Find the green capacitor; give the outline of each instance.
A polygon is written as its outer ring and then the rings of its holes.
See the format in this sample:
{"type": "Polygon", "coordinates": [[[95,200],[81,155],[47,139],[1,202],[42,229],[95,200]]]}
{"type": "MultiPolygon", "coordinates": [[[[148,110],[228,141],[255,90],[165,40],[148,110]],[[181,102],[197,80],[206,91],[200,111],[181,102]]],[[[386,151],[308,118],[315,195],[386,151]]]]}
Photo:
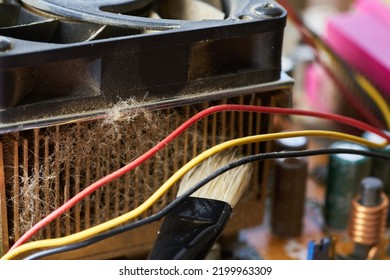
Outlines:
{"type": "MultiPolygon", "coordinates": [[[[360,182],[362,179],[370,175],[371,167],[371,159],[362,155],[346,154],[335,154],[330,156],[328,166],[328,174],[326,194],[324,214],[325,214],[325,221],[328,226],[335,229],[346,229],[348,222],[351,205],[353,199],[359,190],[360,182]]],[[[365,147],[360,145],[342,141],[338,141],[331,145],[331,148],[340,148],[362,150],[369,150],[365,147]]]]}
{"type": "MultiPolygon", "coordinates": [[[[383,189],[385,194],[390,197],[390,162],[374,158],[372,161],[371,176],[381,179],[383,185],[383,189]]],[[[380,143],[386,140],[376,134],[371,132],[366,132],[361,136],[368,140],[376,143],[380,143]]],[[[372,151],[382,153],[386,155],[390,155],[390,145],[388,145],[381,149],[371,148],[372,151]]],[[[387,225],[390,225],[390,204],[389,207],[387,221],[387,225]]],[[[384,131],[385,133],[390,135],[390,131],[384,131]]]]}

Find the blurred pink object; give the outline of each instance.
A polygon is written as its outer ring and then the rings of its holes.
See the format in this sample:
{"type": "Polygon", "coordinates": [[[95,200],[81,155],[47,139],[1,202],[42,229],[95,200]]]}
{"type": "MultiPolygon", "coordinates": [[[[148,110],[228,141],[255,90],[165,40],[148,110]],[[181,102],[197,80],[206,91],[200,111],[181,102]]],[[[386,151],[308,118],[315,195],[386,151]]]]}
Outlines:
{"type": "Polygon", "coordinates": [[[334,50],[338,54],[355,68],[369,79],[380,91],[384,93],[387,100],[390,100],[390,7],[379,0],[357,0],[355,4],[355,10],[351,12],[341,14],[331,18],[328,23],[325,39],[334,50]]]}
{"type": "Polygon", "coordinates": [[[305,89],[307,101],[307,105],[311,108],[321,112],[336,112],[337,110],[338,99],[335,95],[335,90],[332,82],[330,78],[322,67],[315,63],[311,63],[313,64],[308,65],[305,71],[305,89]]]}
{"type": "Polygon", "coordinates": [[[374,16],[384,24],[386,24],[390,29],[390,4],[385,4],[385,2],[380,0],[355,0],[354,6],[357,10],[361,12],[370,14],[374,16]]]}

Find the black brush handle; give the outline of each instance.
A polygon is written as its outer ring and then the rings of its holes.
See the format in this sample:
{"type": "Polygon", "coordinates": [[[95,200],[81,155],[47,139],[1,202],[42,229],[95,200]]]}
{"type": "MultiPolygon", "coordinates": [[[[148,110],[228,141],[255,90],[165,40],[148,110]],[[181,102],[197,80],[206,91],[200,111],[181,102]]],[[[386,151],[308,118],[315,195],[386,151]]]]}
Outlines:
{"type": "Polygon", "coordinates": [[[157,238],[148,259],[159,260],[193,260],[204,259],[211,248],[221,234],[232,214],[232,208],[228,203],[221,201],[209,199],[193,197],[189,197],[182,203],[165,217],[163,221],[157,238]]]}

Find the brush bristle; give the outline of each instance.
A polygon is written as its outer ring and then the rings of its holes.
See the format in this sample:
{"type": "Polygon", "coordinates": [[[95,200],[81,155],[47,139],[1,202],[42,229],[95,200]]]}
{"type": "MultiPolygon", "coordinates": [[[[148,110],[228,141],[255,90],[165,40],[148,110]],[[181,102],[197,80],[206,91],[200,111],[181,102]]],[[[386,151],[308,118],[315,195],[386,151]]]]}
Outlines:
{"type": "MultiPolygon", "coordinates": [[[[198,197],[219,200],[229,203],[231,207],[234,207],[240,199],[250,183],[252,172],[252,164],[245,164],[224,173],[211,181],[193,194],[192,197],[198,197]]],[[[192,187],[201,180],[217,169],[239,159],[234,152],[223,152],[211,157],[195,168],[189,171],[183,178],[180,183],[179,189],[177,197],[192,187]]]]}

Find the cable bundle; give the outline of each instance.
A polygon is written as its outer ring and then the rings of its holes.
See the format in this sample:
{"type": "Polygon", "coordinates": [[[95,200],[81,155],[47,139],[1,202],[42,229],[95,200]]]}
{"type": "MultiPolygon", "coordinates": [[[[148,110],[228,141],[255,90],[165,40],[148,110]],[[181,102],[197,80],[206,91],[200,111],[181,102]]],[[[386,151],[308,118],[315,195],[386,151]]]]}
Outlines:
{"type": "MultiPolygon", "coordinates": [[[[230,105],[219,105],[200,112],[184,123],[162,141],[149,151],[132,162],[113,173],[99,180],[79,193],[55,211],[39,222],[20,238],[11,249],[2,259],[11,259],[22,253],[36,249],[40,249],[59,246],[64,246],[90,238],[94,238],[98,235],[127,222],[135,218],[147,210],[187,172],[207,158],[221,151],[240,145],[289,137],[306,136],[327,137],[351,141],[372,147],[380,148],[386,146],[390,140],[390,136],[376,128],[351,118],[344,117],[339,115],[284,108],[264,107],[260,106],[230,105]],[[65,237],[53,239],[36,241],[23,245],[30,237],[40,229],[76,204],[86,196],[90,194],[107,183],[125,174],[141,164],[151,157],[174,139],[195,122],[210,114],[227,110],[234,111],[238,111],[281,114],[291,114],[323,118],[336,121],[356,127],[362,130],[367,130],[377,134],[387,140],[380,144],[371,142],[362,138],[338,132],[314,130],[276,133],[252,136],[231,140],[220,144],[207,150],[193,159],[181,168],[170,178],[148,199],[138,207],[128,213],[86,230],[65,237]]],[[[280,154],[281,158],[288,154],[280,154]]]]}

